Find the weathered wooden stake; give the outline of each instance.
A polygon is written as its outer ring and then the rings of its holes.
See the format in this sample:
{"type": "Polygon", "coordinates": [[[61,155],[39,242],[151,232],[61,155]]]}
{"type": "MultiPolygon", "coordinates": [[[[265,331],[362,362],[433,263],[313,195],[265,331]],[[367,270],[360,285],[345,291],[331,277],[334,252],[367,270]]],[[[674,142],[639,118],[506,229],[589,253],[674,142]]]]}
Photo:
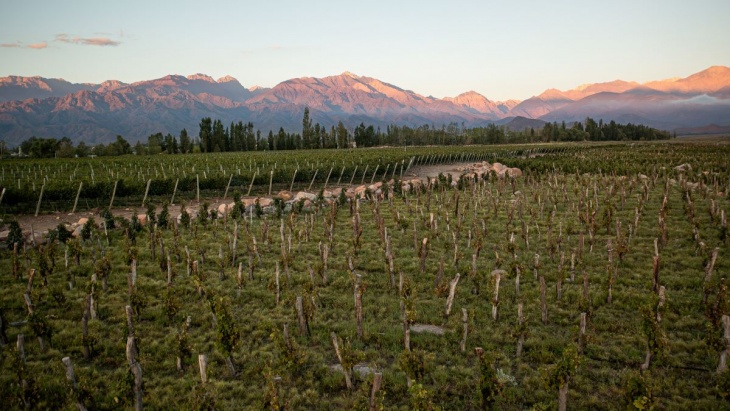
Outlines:
{"type": "Polygon", "coordinates": [[[83,183],[84,182],[80,182],[76,197],[75,198],[74,205],[71,213],[74,214],[76,210],[79,197],[82,189],[83,183]]]}
{"type": "MultiPolygon", "coordinates": [[[[174,201],[178,185],[179,181],[179,179],[176,179],[176,181],[174,187],[173,193],[171,198],[170,205],[174,205],[174,201]]],[[[230,185],[230,182],[229,183],[230,185]]]]}
{"type": "MultiPolygon", "coordinates": [[[[222,200],[225,201],[228,192],[232,181],[233,176],[233,172],[229,177],[229,180],[227,184],[226,188],[224,192],[224,195],[222,200]]],[[[176,184],[177,186],[177,183],[176,184]]]]}
{"type": "Polygon", "coordinates": [[[717,373],[721,373],[727,370],[727,360],[728,352],[730,352],[730,317],[727,315],[723,315],[721,319],[724,331],[724,336],[723,336],[726,347],[721,353],[720,356],[719,364],[717,368],[717,373]]]}
{"type": "Polygon", "coordinates": [[[292,180],[291,182],[289,191],[291,192],[293,189],[293,187],[298,170],[298,168],[294,171],[293,175],[292,180]]]}
{"type": "Polygon", "coordinates": [[[115,180],[112,193],[110,202],[109,207],[109,209],[111,209],[113,205],[114,200],[118,183],[119,180],[115,180]]]}
{"type": "Polygon", "coordinates": [[[455,295],[456,287],[458,283],[460,278],[460,275],[461,274],[457,273],[453,280],[450,281],[449,288],[449,293],[446,304],[446,309],[445,313],[446,317],[448,317],[450,313],[453,302],[455,295]]]}
{"type": "MultiPolygon", "coordinates": [[[[75,376],[73,365],[71,360],[69,357],[65,357],[61,359],[66,369],[66,377],[71,385],[74,392],[75,393],[78,388],[78,385],[75,376]]],[[[80,411],[86,411],[87,409],[81,401],[80,399],[76,398],[76,408],[80,411]]]]}
{"type": "Polygon", "coordinates": [[[564,383],[559,386],[559,411],[566,411],[567,409],[567,397],[569,388],[569,384],[567,380],[564,383]]]}
{"type": "Polygon", "coordinates": [[[348,390],[353,390],[353,385],[351,377],[351,370],[346,368],[344,364],[338,341],[337,335],[333,331],[331,334],[331,338],[336,354],[337,358],[341,365],[343,373],[345,377],[346,385],[348,390]]]}
{"type": "Polygon", "coordinates": [[[331,167],[328,174],[324,185],[323,190],[326,190],[327,188],[328,182],[330,178],[331,174],[333,170],[333,167],[331,167]]]}
{"type": "Polygon", "coordinates": [[[258,169],[254,174],[254,175],[251,181],[246,195],[247,197],[250,196],[251,190],[258,172],[258,169]]]}
{"type": "Polygon", "coordinates": [[[380,164],[376,165],[376,168],[371,178],[371,180],[370,184],[373,184],[375,178],[378,170],[379,169],[379,165],[380,164]]]}
{"type": "Polygon", "coordinates": [[[147,185],[146,186],[145,193],[143,197],[142,205],[140,206],[144,207],[148,194],[151,183],[151,179],[148,179],[147,185]]]}
{"type": "Polygon", "coordinates": [[[134,336],[133,315],[133,311],[131,306],[130,305],[126,305],[125,307],[125,311],[127,323],[128,332],[128,336],[134,336]]]}
{"type": "Polygon", "coordinates": [[[18,334],[17,337],[16,347],[18,352],[18,354],[22,362],[25,363],[26,359],[24,347],[24,335],[22,334],[18,334]]]}
{"type": "Polygon", "coordinates": [[[666,290],[664,286],[660,286],[658,294],[658,300],[656,318],[658,323],[661,323],[662,319],[661,312],[664,305],[666,301],[666,290]]]}
{"type": "Polygon", "coordinates": [[[207,382],[207,372],[208,358],[206,354],[199,354],[198,359],[200,374],[202,384],[206,384],[207,382]]]}
{"type": "Polygon", "coordinates": [[[316,169],[314,174],[309,186],[307,190],[309,192],[311,192],[311,189],[316,178],[318,171],[318,169],[316,169]]]}
{"type": "Polygon", "coordinates": [[[45,180],[41,188],[40,193],[35,212],[35,216],[37,217],[39,213],[40,208],[43,195],[45,186],[45,180]]]}
{"type": "Polygon", "coordinates": [[[142,398],[143,400],[142,379],[142,370],[141,366],[137,360],[138,350],[136,346],[135,337],[130,335],[127,339],[126,349],[126,353],[131,372],[134,377],[134,384],[133,388],[135,397],[135,411],[141,411],[143,408],[142,398]]]}
{"type": "Polygon", "coordinates": [[[354,170],[350,180],[349,185],[352,185],[356,174],[357,172],[358,165],[357,164],[355,169],[356,170],[354,170]]]}
{"type": "Polygon", "coordinates": [[[494,321],[498,320],[499,291],[500,282],[501,280],[501,276],[508,274],[504,270],[498,269],[492,271],[491,276],[494,280],[494,292],[492,304],[492,316],[494,321]]]}
{"type": "Polygon", "coordinates": [[[307,336],[309,335],[309,328],[307,320],[304,312],[303,303],[303,296],[297,296],[296,298],[295,307],[297,312],[298,320],[299,331],[300,335],[307,336]]]}
{"type": "Polygon", "coordinates": [[[338,187],[339,186],[341,182],[341,180],[345,170],[345,166],[343,166],[341,170],[341,172],[337,182],[338,187]]]}
{"type": "Polygon", "coordinates": [[[369,408],[369,411],[376,411],[376,397],[377,393],[380,389],[382,384],[383,375],[379,372],[375,372],[373,375],[373,384],[371,392],[369,408]]]}

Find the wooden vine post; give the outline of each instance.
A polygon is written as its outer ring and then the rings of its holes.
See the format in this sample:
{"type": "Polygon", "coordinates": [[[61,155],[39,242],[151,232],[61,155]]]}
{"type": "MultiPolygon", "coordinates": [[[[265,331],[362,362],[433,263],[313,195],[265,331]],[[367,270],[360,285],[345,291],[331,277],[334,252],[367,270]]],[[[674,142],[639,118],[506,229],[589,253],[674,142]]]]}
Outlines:
{"type": "Polygon", "coordinates": [[[498,320],[499,291],[500,283],[502,275],[506,275],[506,271],[499,269],[492,271],[491,276],[493,280],[494,288],[494,293],[492,303],[492,317],[494,321],[498,320]]]}
{"type": "Polygon", "coordinates": [[[201,382],[203,385],[207,383],[208,378],[207,377],[207,372],[208,358],[206,354],[199,354],[198,359],[198,360],[201,382]]]}
{"type": "Polygon", "coordinates": [[[79,186],[75,199],[71,214],[75,214],[79,197],[82,189],[83,183],[83,182],[84,181],[80,182],[79,186]]]}
{"type": "Polygon", "coordinates": [[[343,360],[343,358],[337,335],[333,331],[331,334],[331,338],[335,351],[337,357],[342,369],[345,378],[346,384],[348,390],[353,390],[353,386],[351,374],[351,370],[348,367],[343,360]]]}
{"type": "Polygon", "coordinates": [[[111,197],[109,208],[110,209],[112,208],[115,197],[116,192],[119,180],[115,180],[111,197]]]}
{"type": "Polygon", "coordinates": [[[39,213],[40,208],[43,195],[45,186],[45,180],[41,188],[40,193],[35,212],[35,217],[37,217],[39,213]]]}
{"type": "Polygon", "coordinates": [[[307,336],[309,335],[309,326],[304,312],[303,301],[303,296],[297,296],[296,299],[295,306],[298,318],[298,322],[299,330],[300,335],[307,336]]]}
{"type": "Polygon", "coordinates": [[[369,407],[369,411],[376,411],[377,409],[376,397],[378,392],[381,388],[382,384],[383,376],[381,372],[377,372],[373,374],[373,383],[370,398],[369,407]]]}
{"type": "Polygon", "coordinates": [[[721,319],[722,324],[724,332],[723,339],[726,347],[720,354],[719,363],[717,369],[717,374],[724,372],[728,369],[727,364],[727,357],[730,350],[730,317],[727,315],[723,315],[721,319]]]}
{"type": "Polygon", "coordinates": [[[447,298],[445,314],[447,318],[450,314],[455,295],[456,287],[458,283],[460,278],[460,274],[458,272],[455,277],[450,281],[449,286],[449,294],[447,298]]]}
{"type": "Polygon", "coordinates": [[[65,357],[61,358],[66,370],[66,378],[71,385],[74,396],[76,396],[76,406],[77,410],[82,411],[86,411],[87,409],[83,403],[78,397],[77,391],[78,389],[78,385],[75,376],[73,365],[70,357],[65,357]]]}
{"type": "Polygon", "coordinates": [[[143,408],[142,369],[137,359],[138,352],[134,335],[129,335],[127,339],[126,350],[126,354],[130,369],[134,379],[134,383],[133,387],[135,400],[134,402],[135,406],[135,411],[141,411],[143,408]]]}

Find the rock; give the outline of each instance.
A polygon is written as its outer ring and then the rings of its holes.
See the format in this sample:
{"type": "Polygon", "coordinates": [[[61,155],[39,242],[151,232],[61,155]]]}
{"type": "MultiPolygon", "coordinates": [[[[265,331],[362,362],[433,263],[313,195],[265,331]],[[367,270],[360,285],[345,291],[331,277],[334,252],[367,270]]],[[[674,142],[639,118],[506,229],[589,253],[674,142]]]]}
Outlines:
{"type": "Polygon", "coordinates": [[[308,200],[312,202],[316,201],[317,197],[315,194],[302,191],[299,191],[294,198],[295,201],[299,201],[303,199],[308,200]]]}
{"type": "Polygon", "coordinates": [[[444,335],[446,330],[442,327],[426,324],[419,324],[417,323],[410,326],[410,331],[414,333],[428,333],[438,335],[444,335]]]}
{"type": "Polygon", "coordinates": [[[137,217],[141,225],[146,225],[147,223],[147,218],[146,214],[138,214],[137,217]]]}
{"type": "Polygon", "coordinates": [[[294,194],[289,191],[283,190],[278,193],[275,197],[280,199],[285,202],[291,201],[294,197],[294,194]]]}
{"type": "MultiPolygon", "coordinates": [[[[362,378],[366,378],[366,377],[374,372],[374,370],[364,363],[358,363],[353,366],[352,370],[356,373],[362,378]]],[[[338,373],[342,373],[342,368],[341,364],[336,364],[328,367],[332,370],[338,373]]]]}
{"type": "Polygon", "coordinates": [[[229,210],[228,206],[225,204],[220,204],[218,207],[218,212],[221,216],[226,214],[229,210]]]}
{"type": "Polygon", "coordinates": [[[73,238],[78,238],[81,236],[81,232],[83,228],[83,226],[78,226],[76,227],[75,227],[71,234],[73,238]]]}
{"type": "Polygon", "coordinates": [[[506,172],[508,176],[513,178],[520,177],[523,175],[522,171],[518,168],[508,168],[506,171],[506,172]]]}
{"type": "Polygon", "coordinates": [[[692,169],[691,165],[687,163],[685,163],[678,166],[674,167],[674,170],[680,172],[691,171],[692,169]]]}
{"type": "Polygon", "coordinates": [[[332,189],[331,193],[334,198],[339,197],[341,193],[343,190],[343,188],[340,187],[332,189]]]}
{"type": "Polygon", "coordinates": [[[491,170],[495,171],[498,175],[504,175],[505,172],[507,168],[506,166],[500,163],[495,163],[491,165],[491,170]]]}
{"type": "Polygon", "coordinates": [[[88,218],[83,217],[78,220],[77,224],[82,226],[88,222],[88,218]]]}
{"type": "Polygon", "coordinates": [[[359,195],[361,195],[362,196],[367,189],[367,186],[363,185],[356,187],[354,191],[354,192],[356,196],[359,195]]]}
{"type": "Polygon", "coordinates": [[[268,207],[273,205],[273,199],[271,198],[258,198],[259,205],[263,208],[268,207]]]}
{"type": "Polygon", "coordinates": [[[6,231],[0,231],[0,241],[4,242],[8,239],[10,232],[9,230],[4,230],[6,231]]]}
{"type": "Polygon", "coordinates": [[[369,185],[368,188],[373,193],[382,188],[383,183],[381,182],[376,182],[376,183],[369,185]]]}
{"type": "Polygon", "coordinates": [[[326,199],[336,197],[333,194],[333,192],[328,190],[324,190],[326,191],[323,191],[323,198],[325,198],[326,199]]]}

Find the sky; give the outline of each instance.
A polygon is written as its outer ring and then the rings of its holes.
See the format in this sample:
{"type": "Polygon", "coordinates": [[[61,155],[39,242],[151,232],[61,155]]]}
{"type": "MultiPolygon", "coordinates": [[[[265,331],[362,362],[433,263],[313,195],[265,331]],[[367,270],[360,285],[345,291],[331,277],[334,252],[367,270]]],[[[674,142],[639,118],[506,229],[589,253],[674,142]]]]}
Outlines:
{"type": "Polygon", "coordinates": [[[278,0],[238,1],[136,0],[116,1],[0,0],[0,76],[17,75],[62,78],[72,82],[98,83],[112,79],[129,83],[176,74],[204,73],[216,78],[231,75],[248,88],[255,85],[270,87],[295,77],[324,77],[349,71],[358,75],[372,77],[418,93],[441,98],[473,90],[493,100],[526,99],[549,88],[568,90],[581,84],[621,80],[641,82],[687,76],[714,65],[730,66],[730,0],[618,0],[606,1],[522,0],[356,1],[278,0]]]}

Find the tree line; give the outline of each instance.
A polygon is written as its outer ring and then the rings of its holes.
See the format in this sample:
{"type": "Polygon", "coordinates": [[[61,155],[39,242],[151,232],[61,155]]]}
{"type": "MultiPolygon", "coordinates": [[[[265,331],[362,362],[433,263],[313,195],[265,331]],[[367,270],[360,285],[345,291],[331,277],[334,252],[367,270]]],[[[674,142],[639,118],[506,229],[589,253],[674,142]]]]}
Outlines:
{"type": "Polygon", "coordinates": [[[276,133],[271,129],[265,137],[251,122],[232,122],[226,127],[221,120],[207,117],[201,119],[197,136],[190,136],[185,128],[177,135],[157,133],[149,135],[146,144],[138,140],[134,146],[121,136],[117,136],[113,143],[88,146],[82,141],[75,146],[67,136],[61,139],[32,137],[19,145],[18,153],[37,158],[101,156],[171,154],[279,150],[328,149],[386,146],[461,145],[478,144],[515,144],[528,143],[594,141],[645,141],[667,139],[673,137],[669,132],[638,124],[597,121],[589,117],[582,122],[566,123],[548,122],[541,128],[530,127],[519,130],[493,124],[469,128],[454,122],[438,127],[426,124],[416,127],[401,125],[389,125],[383,130],[380,126],[366,125],[362,122],[354,128],[348,128],[341,121],[329,127],[311,121],[309,109],[304,108],[301,133],[289,133],[282,126],[276,133]]]}

